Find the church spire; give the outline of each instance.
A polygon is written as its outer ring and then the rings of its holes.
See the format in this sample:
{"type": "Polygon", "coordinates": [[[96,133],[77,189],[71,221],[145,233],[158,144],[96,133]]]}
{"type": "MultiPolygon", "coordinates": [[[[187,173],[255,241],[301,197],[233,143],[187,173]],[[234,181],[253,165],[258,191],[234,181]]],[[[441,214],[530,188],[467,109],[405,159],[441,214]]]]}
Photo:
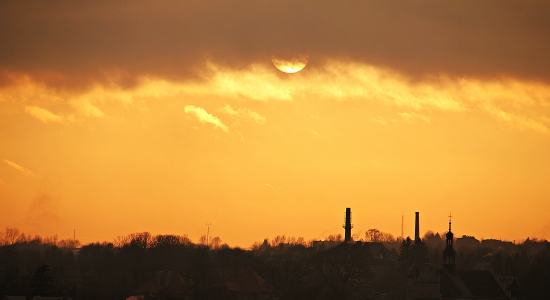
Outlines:
{"type": "Polygon", "coordinates": [[[454,238],[454,236],[451,230],[451,220],[452,216],[450,213],[449,218],[449,230],[447,234],[446,235],[446,246],[443,252],[443,267],[450,272],[454,272],[455,268],[455,258],[456,252],[453,246],[454,238]]]}

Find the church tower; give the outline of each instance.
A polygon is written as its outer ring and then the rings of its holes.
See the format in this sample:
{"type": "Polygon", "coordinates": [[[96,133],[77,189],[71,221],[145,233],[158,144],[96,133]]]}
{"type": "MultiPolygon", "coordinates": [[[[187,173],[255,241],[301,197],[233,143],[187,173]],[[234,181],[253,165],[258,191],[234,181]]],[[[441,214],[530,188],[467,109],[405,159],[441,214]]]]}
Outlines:
{"type": "Polygon", "coordinates": [[[451,219],[452,215],[450,213],[449,218],[449,230],[447,234],[446,235],[446,246],[443,252],[443,266],[447,271],[451,272],[451,273],[455,271],[456,266],[455,264],[455,260],[456,252],[453,246],[453,238],[454,236],[451,230],[451,219]]]}

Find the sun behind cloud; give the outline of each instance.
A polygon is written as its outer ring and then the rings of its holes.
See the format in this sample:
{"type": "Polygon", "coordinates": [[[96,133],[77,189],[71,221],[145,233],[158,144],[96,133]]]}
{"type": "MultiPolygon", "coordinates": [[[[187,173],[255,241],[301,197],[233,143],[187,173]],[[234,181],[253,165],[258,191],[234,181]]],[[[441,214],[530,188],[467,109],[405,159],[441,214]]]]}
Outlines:
{"type": "Polygon", "coordinates": [[[289,58],[282,58],[272,55],[271,58],[272,62],[276,68],[283,72],[288,73],[297,73],[305,68],[309,60],[309,55],[299,55],[289,58]]]}

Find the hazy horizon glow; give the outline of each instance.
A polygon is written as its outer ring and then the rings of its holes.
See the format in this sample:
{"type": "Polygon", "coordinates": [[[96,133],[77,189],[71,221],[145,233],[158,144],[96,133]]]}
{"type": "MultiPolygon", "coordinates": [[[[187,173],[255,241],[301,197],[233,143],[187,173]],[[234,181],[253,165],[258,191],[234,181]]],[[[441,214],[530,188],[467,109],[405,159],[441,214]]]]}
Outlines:
{"type": "Polygon", "coordinates": [[[234,1],[238,9],[231,11],[223,0],[211,5],[139,1],[132,8],[117,1],[103,3],[59,1],[49,6],[37,1],[4,1],[0,9],[0,39],[6,42],[0,53],[0,228],[16,227],[26,233],[71,238],[75,228],[80,242],[108,241],[133,232],[149,231],[153,234],[186,234],[195,242],[206,233],[205,223],[212,223],[211,233],[230,245],[248,247],[254,242],[281,235],[318,239],[342,232],[345,208],[352,207],[354,232],[363,238],[367,229],[376,228],[400,237],[402,214],[405,218],[405,236],[414,235],[414,211],[421,211],[421,232],[432,230],[442,233],[447,229],[448,214],[452,211],[454,234],[520,241],[528,237],[550,238],[550,222],[546,213],[550,204],[550,60],[550,23],[539,11],[550,11],[548,2],[477,1],[423,1],[400,8],[401,1],[393,0],[384,4],[372,1],[341,8],[322,1],[301,5],[288,1],[260,4],[249,1],[234,1]],[[310,53],[308,67],[294,74],[283,74],[272,65],[271,53],[310,53]],[[44,11],[39,19],[29,7],[44,11]],[[394,15],[395,22],[384,21],[394,15]]]}

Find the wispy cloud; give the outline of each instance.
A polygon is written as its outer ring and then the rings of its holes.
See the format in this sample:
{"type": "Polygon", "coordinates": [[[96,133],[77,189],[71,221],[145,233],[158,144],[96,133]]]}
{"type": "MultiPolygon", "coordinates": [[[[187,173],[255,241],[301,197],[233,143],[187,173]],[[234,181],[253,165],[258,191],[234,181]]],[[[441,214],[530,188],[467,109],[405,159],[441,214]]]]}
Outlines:
{"type": "Polygon", "coordinates": [[[89,101],[85,99],[78,99],[70,102],[71,106],[81,113],[82,114],[88,117],[105,117],[105,114],[99,108],[95,106],[89,101]]]}
{"type": "Polygon", "coordinates": [[[155,86],[147,85],[125,90],[115,86],[106,85],[104,86],[98,85],[89,89],[75,90],[66,90],[52,89],[39,82],[35,82],[30,78],[23,76],[21,78],[15,77],[12,85],[0,87],[0,102],[5,102],[20,103],[26,113],[45,123],[55,123],[69,122],[77,120],[83,120],[83,117],[92,117],[99,118],[107,116],[101,108],[103,104],[113,105],[121,105],[126,108],[135,105],[137,107],[142,103],[139,101],[134,101],[133,98],[159,98],[167,95],[162,92],[162,86],[154,85],[155,86]],[[47,109],[48,106],[55,106],[57,111],[55,113],[47,109]]]}
{"type": "Polygon", "coordinates": [[[523,130],[532,130],[547,134],[550,133],[549,127],[546,123],[550,123],[547,119],[543,118],[543,120],[539,121],[519,115],[507,112],[495,107],[489,106],[486,107],[486,111],[498,120],[502,121],[518,129],[523,130]]]}
{"type": "Polygon", "coordinates": [[[266,122],[266,118],[258,113],[246,108],[239,108],[236,110],[232,109],[230,105],[226,105],[223,109],[222,111],[230,115],[247,118],[254,120],[257,123],[261,124],[265,124],[266,122]]]}
{"type": "Polygon", "coordinates": [[[209,113],[204,109],[200,107],[190,105],[185,107],[185,113],[194,115],[202,123],[209,123],[222,130],[226,132],[228,132],[228,127],[221,122],[218,118],[209,113]]]}
{"type": "MultiPolygon", "coordinates": [[[[114,103],[127,107],[147,106],[147,101],[177,97],[223,97],[223,101],[245,99],[259,101],[297,101],[303,99],[317,99],[339,101],[366,101],[391,106],[402,111],[413,111],[417,115],[406,113],[401,118],[408,120],[429,121],[431,115],[440,112],[476,113],[481,112],[498,121],[505,122],[511,127],[538,131],[543,133],[550,132],[550,124],[542,119],[548,115],[550,104],[550,87],[541,83],[510,78],[487,79],[455,78],[447,76],[415,81],[398,72],[360,63],[332,61],[307,72],[294,74],[292,80],[276,75],[272,68],[261,65],[251,65],[247,68],[235,69],[221,67],[211,63],[205,63],[207,77],[200,81],[176,82],[153,77],[144,77],[138,80],[135,87],[126,89],[106,85],[93,88],[80,93],[61,93],[32,82],[21,81],[21,85],[1,88],[0,101],[19,102],[26,106],[28,99],[36,99],[33,103],[53,103],[57,105],[66,102],[71,109],[56,114],[41,107],[29,105],[25,107],[25,112],[45,123],[69,121],[80,116],[91,117],[105,117],[101,104],[114,103]]],[[[249,119],[261,124],[267,123],[264,116],[247,108],[238,108],[227,105],[220,110],[232,116],[249,119]]],[[[223,125],[218,128],[228,128],[213,116],[209,123],[223,125]]],[[[385,123],[379,118],[379,124],[385,123]]]]}
{"type": "Polygon", "coordinates": [[[3,162],[7,165],[17,170],[26,175],[31,175],[33,172],[16,163],[6,159],[3,159],[3,162]]]}
{"type": "Polygon", "coordinates": [[[56,122],[58,123],[63,122],[64,118],[49,111],[49,110],[36,106],[26,106],[25,108],[25,112],[45,123],[52,122],[56,122]]]}
{"type": "Polygon", "coordinates": [[[413,122],[417,120],[419,120],[424,121],[429,123],[430,121],[430,117],[425,115],[413,112],[404,112],[402,113],[398,113],[403,119],[409,122],[413,122]]]}
{"type": "Polygon", "coordinates": [[[372,117],[371,120],[372,121],[379,124],[386,126],[388,125],[388,123],[386,119],[384,117],[380,116],[375,116],[377,117],[372,117]]]}

